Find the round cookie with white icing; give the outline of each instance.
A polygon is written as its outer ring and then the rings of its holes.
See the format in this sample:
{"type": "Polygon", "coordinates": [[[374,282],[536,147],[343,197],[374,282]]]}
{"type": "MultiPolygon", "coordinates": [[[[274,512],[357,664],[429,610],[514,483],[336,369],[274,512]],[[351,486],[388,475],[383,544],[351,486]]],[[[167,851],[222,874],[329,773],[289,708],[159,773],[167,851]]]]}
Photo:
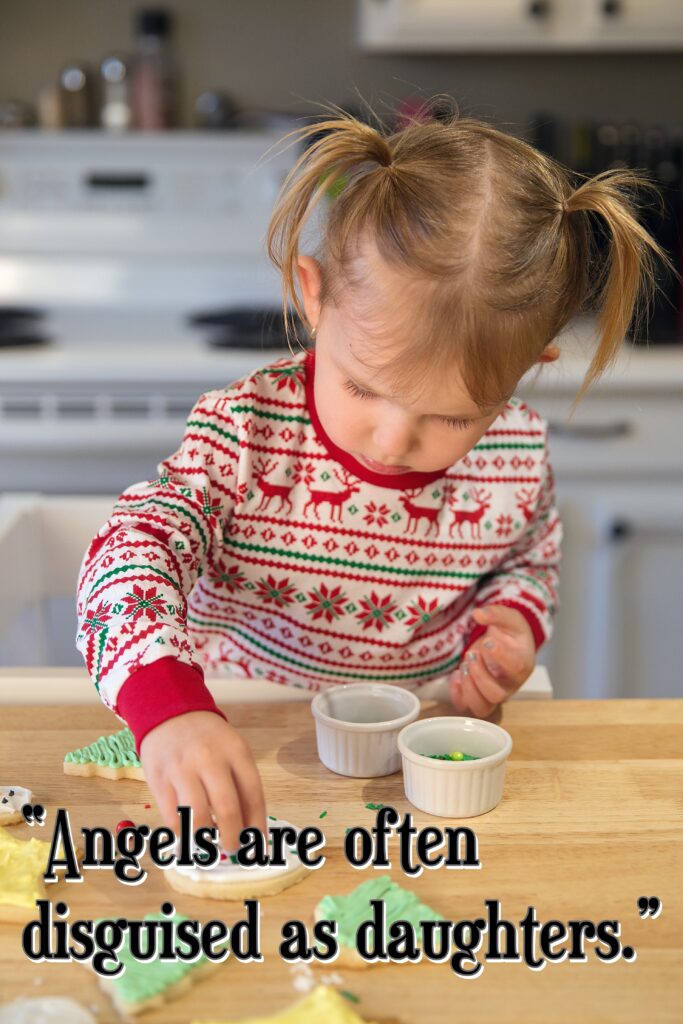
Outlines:
{"type": "MultiPolygon", "coordinates": [[[[258,866],[246,867],[239,864],[234,854],[222,850],[220,861],[210,868],[174,866],[166,870],[166,876],[171,886],[178,891],[198,897],[220,900],[243,900],[275,895],[303,880],[311,869],[302,863],[295,848],[288,845],[284,848],[285,866],[258,866]]],[[[287,821],[269,816],[268,828],[294,828],[297,834],[300,830],[287,821]]]]}
{"type": "Polygon", "coordinates": [[[17,786],[10,787],[6,786],[0,786],[0,825],[5,826],[23,821],[22,809],[23,805],[32,802],[32,795],[31,791],[25,788],[17,786]]]}
{"type": "Polygon", "coordinates": [[[11,1003],[0,1006],[0,1024],[63,1024],[67,1021],[71,1024],[95,1024],[95,1018],[79,1004],[66,997],[41,997],[43,998],[19,999],[11,1003]]]}

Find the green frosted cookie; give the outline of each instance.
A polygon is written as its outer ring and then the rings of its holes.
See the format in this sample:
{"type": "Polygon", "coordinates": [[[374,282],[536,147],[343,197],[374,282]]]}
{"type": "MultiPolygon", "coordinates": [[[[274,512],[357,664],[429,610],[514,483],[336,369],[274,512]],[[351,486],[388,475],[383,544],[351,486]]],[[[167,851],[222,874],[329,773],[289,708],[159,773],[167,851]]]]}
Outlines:
{"type": "MultiPolygon", "coordinates": [[[[123,944],[116,956],[125,969],[115,977],[108,978],[97,975],[101,988],[110,997],[120,1014],[132,1016],[160,1006],[165,1002],[181,995],[210,970],[218,966],[202,955],[193,964],[180,961],[160,962],[158,956],[153,959],[139,962],[133,958],[130,948],[130,936],[126,931],[123,944]]],[[[168,917],[161,914],[149,914],[144,917],[144,922],[172,922],[176,930],[180,922],[190,920],[179,913],[168,917]]],[[[149,948],[147,937],[143,935],[141,939],[142,949],[149,948]]],[[[176,939],[177,944],[183,949],[187,948],[182,940],[176,939]]],[[[156,943],[157,950],[161,948],[162,942],[160,935],[156,943]]]]}
{"type": "Polygon", "coordinates": [[[136,751],[134,735],[127,727],[116,733],[102,736],[88,746],[74,750],[66,754],[64,760],[64,772],[73,775],[87,776],[96,775],[112,779],[128,778],[144,781],[144,771],[136,751]]]}
{"type": "Polygon", "coordinates": [[[315,913],[316,920],[333,920],[337,922],[337,936],[340,946],[340,964],[346,966],[366,967],[371,965],[362,959],[356,950],[356,937],[359,926],[373,918],[372,900],[382,900],[385,907],[385,940],[388,936],[390,926],[397,921],[408,921],[420,936],[420,921],[442,921],[444,917],[421,902],[414,893],[402,888],[388,876],[382,876],[365,881],[347,895],[339,896],[325,895],[318,904],[315,913]]]}

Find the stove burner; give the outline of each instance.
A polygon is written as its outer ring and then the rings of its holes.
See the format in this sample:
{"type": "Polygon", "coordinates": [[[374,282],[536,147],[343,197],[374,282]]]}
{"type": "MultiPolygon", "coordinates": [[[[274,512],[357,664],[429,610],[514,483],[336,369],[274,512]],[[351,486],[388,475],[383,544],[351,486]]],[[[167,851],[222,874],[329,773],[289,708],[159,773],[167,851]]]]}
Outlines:
{"type": "Polygon", "coordinates": [[[50,340],[40,329],[44,314],[39,310],[26,307],[0,306],[0,348],[29,347],[35,347],[47,344],[50,340]]]}
{"type": "MultiPolygon", "coordinates": [[[[232,307],[192,315],[188,318],[190,325],[210,329],[208,343],[211,347],[252,350],[259,349],[288,349],[281,309],[253,307],[232,307]]],[[[300,325],[299,317],[295,317],[295,328],[300,325]]]]}

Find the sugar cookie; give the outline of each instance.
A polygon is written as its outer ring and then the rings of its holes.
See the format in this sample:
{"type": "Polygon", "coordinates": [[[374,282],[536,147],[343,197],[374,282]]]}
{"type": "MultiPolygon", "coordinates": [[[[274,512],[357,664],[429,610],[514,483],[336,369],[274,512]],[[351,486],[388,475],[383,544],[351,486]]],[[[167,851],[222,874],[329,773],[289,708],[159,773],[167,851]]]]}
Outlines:
{"type": "MultiPolygon", "coordinates": [[[[157,958],[142,962],[135,960],[130,952],[129,937],[126,933],[121,949],[117,951],[118,960],[126,967],[117,977],[98,977],[100,986],[113,1002],[117,1010],[124,1016],[133,1016],[161,1006],[166,1002],[182,995],[209,972],[218,968],[220,964],[211,962],[204,956],[191,963],[179,961],[161,962],[157,958]]],[[[178,924],[189,919],[177,913],[170,917],[159,914],[147,914],[143,921],[172,921],[177,929],[178,924]]]]}
{"type": "Polygon", "coordinates": [[[0,786],[0,826],[4,826],[17,823],[24,821],[21,809],[23,805],[32,802],[32,792],[25,788],[17,786],[10,787],[4,786],[0,786]]]}
{"type": "MultiPolygon", "coordinates": [[[[245,867],[238,864],[234,854],[223,851],[219,862],[210,868],[173,866],[164,872],[172,888],[184,893],[205,898],[221,900],[243,900],[275,895],[304,879],[311,870],[302,863],[295,849],[287,847],[284,852],[286,862],[285,866],[245,867]]],[[[293,827],[298,834],[300,830],[286,821],[269,816],[269,828],[293,827]]]]}
{"type": "Polygon", "coordinates": [[[43,998],[20,999],[0,1007],[0,1024],[68,1024],[95,1024],[95,1018],[79,1004],[66,997],[41,997],[43,998]]]}
{"type": "Polygon", "coordinates": [[[213,1020],[195,1021],[194,1024],[322,1024],[374,1024],[360,1017],[352,1008],[346,998],[334,989],[321,985],[302,1000],[284,1010],[267,1017],[251,1017],[237,1021],[223,1021],[213,1020]]]}
{"type": "MultiPolygon", "coordinates": [[[[47,869],[51,843],[34,838],[27,841],[16,838],[7,830],[0,826],[0,922],[27,922],[37,917],[36,900],[47,898],[43,877],[47,869]]],[[[50,886],[50,898],[54,893],[54,886],[50,886]]]]}
{"type": "Polygon", "coordinates": [[[339,954],[334,966],[341,967],[365,968],[376,966],[362,959],[356,948],[356,934],[361,924],[372,919],[371,900],[382,900],[386,909],[386,939],[391,924],[398,920],[406,920],[413,924],[419,936],[420,930],[420,921],[431,920],[436,921],[443,920],[443,916],[421,903],[415,894],[401,887],[387,875],[367,880],[347,895],[339,896],[325,895],[315,907],[315,920],[333,920],[337,922],[337,936],[339,944],[339,954]]]}
{"type": "Polygon", "coordinates": [[[145,780],[144,770],[137,755],[134,736],[127,727],[116,733],[101,736],[91,745],[71,751],[65,755],[63,767],[66,774],[82,776],[99,776],[114,780],[126,778],[141,781],[145,780]]]}

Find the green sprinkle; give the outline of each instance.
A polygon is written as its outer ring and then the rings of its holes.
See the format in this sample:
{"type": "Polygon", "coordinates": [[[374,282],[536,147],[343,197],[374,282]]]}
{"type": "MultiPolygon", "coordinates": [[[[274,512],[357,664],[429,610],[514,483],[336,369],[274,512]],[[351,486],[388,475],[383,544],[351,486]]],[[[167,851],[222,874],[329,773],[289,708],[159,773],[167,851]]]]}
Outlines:
{"type": "Polygon", "coordinates": [[[319,816],[320,819],[324,818],[327,814],[328,813],[327,811],[323,811],[319,816]]]}
{"type": "Polygon", "coordinates": [[[385,805],[381,803],[369,803],[365,805],[366,809],[375,810],[377,811],[382,809],[385,805]]]}
{"type": "Polygon", "coordinates": [[[428,754],[422,755],[429,758],[438,760],[454,762],[465,761],[472,761],[480,758],[460,752],[455,752],[452,754],[428,754]]]}
{"type": "Polygon", "coordinates": [[[346,998],[350,1001],[354,1003],[360,1003],[360,998],[356,995],[346,990],[340,990],[340,994],[346,998]]]}
{"type": "Polygon", "coordinates": [[[274,821],[278,819],[276,817],[272,815],[268,815],[268,817],[269,819],[274,821]]]}

